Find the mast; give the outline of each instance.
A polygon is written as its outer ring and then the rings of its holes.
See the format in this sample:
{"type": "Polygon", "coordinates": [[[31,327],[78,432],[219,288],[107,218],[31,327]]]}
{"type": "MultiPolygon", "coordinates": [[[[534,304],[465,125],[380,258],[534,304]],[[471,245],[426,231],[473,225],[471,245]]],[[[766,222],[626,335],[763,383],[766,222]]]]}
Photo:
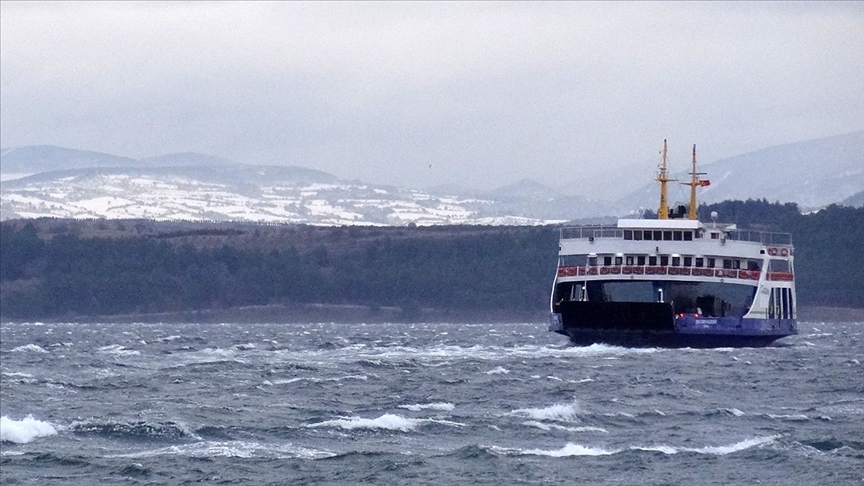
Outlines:
{"type": "Polygon", "coordinates": [[[700,175],[704,175],[705,173],[696,172],[696,146],[694,143],[693,148],[692,166],[691,177],[691,181],[686,183],[681,184],[690,186],[690,202],[689,206],[688,219],[693,220],[697,220],[697,213],[696,190],[697,187],[706,186],[711,183],[707,180],[700,180],[698,176],[700,175]]]}
{"type": "Polygon", "coordinates": [[[658,219],[668,219],[669,212],[667,198],[667,188],[666,183],[674,180],[668,178],[667,167],[667,142],[665,138],[662,154],[662,160],[659,173],[655,180],[659,181],[661,184],[660,199],[660,206],[658,210],[658,219]]]}

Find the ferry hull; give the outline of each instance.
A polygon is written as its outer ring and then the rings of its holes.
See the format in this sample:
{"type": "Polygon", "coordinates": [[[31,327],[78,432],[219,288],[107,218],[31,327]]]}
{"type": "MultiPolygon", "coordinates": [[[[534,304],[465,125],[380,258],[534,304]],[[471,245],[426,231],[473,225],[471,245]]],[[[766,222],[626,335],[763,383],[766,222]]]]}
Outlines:
{"type": "Polygon", "coordinates": [[[630,347],[683,347],[704,348],[727,347],[761,347],[766,346],[781,338],[797,333],[793,319],[759,319],[740,317],[704,317],[692,315],[674,316],[671,305],[662,303],[634,303],[628,302],[608,303],[564,302],[551,317],[550,330],[568,336],[574,344],[585,345],[600,343],[630,347]]]}

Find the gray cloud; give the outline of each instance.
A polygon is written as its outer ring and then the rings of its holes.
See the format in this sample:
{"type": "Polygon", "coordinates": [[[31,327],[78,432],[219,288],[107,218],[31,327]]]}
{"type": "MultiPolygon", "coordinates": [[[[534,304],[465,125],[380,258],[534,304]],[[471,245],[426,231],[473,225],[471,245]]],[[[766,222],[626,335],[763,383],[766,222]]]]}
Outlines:
{"type": "Polygon", "coordinates": [[[624,169],[633,169],[636,184],[651,176],[661,140],[669,137],[674,163],[686,166],[691,143],[697,143],[704,162],[768,146],[864,129],[864,3],[220,3],[4,3],[0,4],[0,137],[3,147],[45,143],[139,157],[177,151],[199,151],[252,163],[300,165],[375,182],[421,185],[452,183],[488,188],[527,177],[590,195],[603,186],[589,180],[624,169]]]}

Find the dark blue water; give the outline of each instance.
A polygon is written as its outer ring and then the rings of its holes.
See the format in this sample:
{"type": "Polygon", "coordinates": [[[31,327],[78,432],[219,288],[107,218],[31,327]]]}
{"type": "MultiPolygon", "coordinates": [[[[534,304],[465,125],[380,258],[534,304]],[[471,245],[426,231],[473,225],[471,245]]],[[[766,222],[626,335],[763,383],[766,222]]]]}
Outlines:
{"type": "Polygon", "coordinates": [[[2,375],[0,477],[3,484],[352,484],[769,484],[863,484],[864,472],[864,323],[800,323],[801,334],[764,349],[667,350],[569,346],[564,337],[546,332],[544,324],[308,324],[9,324],[0,325],[0,371],[2,375]]]}

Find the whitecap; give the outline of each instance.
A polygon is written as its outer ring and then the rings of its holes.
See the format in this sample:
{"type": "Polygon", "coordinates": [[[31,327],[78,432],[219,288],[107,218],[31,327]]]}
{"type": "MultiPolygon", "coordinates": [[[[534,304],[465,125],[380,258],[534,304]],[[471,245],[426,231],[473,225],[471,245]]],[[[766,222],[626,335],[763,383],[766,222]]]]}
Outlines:
{"type": "Polygon", "coordinates": [[[48,351],[41,347],[35,344],[28,344],[26,345],[19,346],[9,351],[14,352],[31,352],[48,353],[48,351]]]}
{"type": "Polygon", "coordinates": [[[537,420],[548,420],[570,422],[578,420],[577,415],[578,411],[578,407],[576,403],[570,403],[568,404],[558,404],[543,408],[531,408],[514,410],[509,414],[522,416],[537,420]]]}
{"type": "Polygon", "coordinates": [[[360,428],[396,430],[407,432],[412,430],[421,423],[421,420],[408,418],[393,414],[385,414],[375,419],[369,419],[358,417],[349,417],[312,424],[307,425],[307,427],[337,427],[349,430],[360,428]]]}
{"type": "Polygon", "coordinates": [[[560,449],[554,450],[550,450],[534,449],[521,451],[521,454],[528,455],[540,455],[552,457],[586,456],[592,456],[611,455],[619,452],[615,450],[608,450],[597,447],[588,447],[577,444],[569,443],[560,449]]]}
{"type": "Polygon", "coordinates": [[[545,431],[558,430],[562,430],[570,432],[595,432],[608,433],[608,431],[602,428],[591,426],[571,427],[554,424],[548,424],[537,421],[525,421],[523,425],[535,427],[545,431]]]}
{"type": "Polygon", "coordinates": [[[780,436],[774,435],[776,436],[760,437],[744,440],[734,444],[723,446],[710,446],[696,449],[682,448],[681,450],[703,454],[724,455],[740,451],[772,442],[776,440],[780,436]]]}
{"type": "Polygon", "coordinates": [[[419,425],[426,423],[434,423],[456,427],[463,427],[465,424],[457,422],[433,419],[412,419],[393,414],[385,414],[375,419],[369,419],[357,417],[344,417],[339,419],[327,421],[306,425],[311,428],[320,427],[337,427],[349,430],[360,428],[371,429],[377,429],[396,430],[404,432],[410,432],[419,425]]]}
{"type": "Polygon", "coordinates": [[[120,356],[125,355],[140,355],[140,351],[132,350],[128,349],[121,345],[114,344],[112,345],[105,346],[98,348],[98,351],[105,354],[111,354],[120,356]]]}
{"type": "Polygon", "coordinates": [[[509,374],[509,370],[506,369],[500,366],[486,372],[487,375],[500,374],[509,374]]]}
{"type": "Polygon", "coordinates": [[[733,408],[729,409],[725,409],[725,411],[726,411],[737,417],[740,417],[745,415],[745,413],[740,410],[736,408],[733,408]]]}
{"type": "Polygon", "coordinates": [[[767,414],[767,418],[768,417],[772,419],[792,421],[806,421],[811,419],[808,416],[803,414],[777,415],[771,414],[767,414]]]}
{"type": "Polygon", "coordinates": [[[36,420],[31,414],[24,418],[24,419],[17,421],[4,416],[0,417],[0,442],[28,443],[36,438],[49,436],[58,434],[56,428],[48,422],[36,420]]]}
{"type": "Polygon", "coordinates": [[[435,402],[437,403],[404,405],[400,405],[399,408],[403,408],[411,411],[418,412],[425,409],[435,410],[442,411],[452,411],[455,407],[453,403],[449,403],[435,402]]]}
{"type": "Polygon", "coordinates": [[[177,455],[186,457],[203,458],[223,457],[236,458],[270,457],[283,458],[317,459],[336,456],[333,452],[319,450],[287,444],[264,444],[246,441],[206,441],[189,444],[178,445],[133,453],[117,455],[108,457],[133,458],[151,457],[167,455],[177,455]]]}

